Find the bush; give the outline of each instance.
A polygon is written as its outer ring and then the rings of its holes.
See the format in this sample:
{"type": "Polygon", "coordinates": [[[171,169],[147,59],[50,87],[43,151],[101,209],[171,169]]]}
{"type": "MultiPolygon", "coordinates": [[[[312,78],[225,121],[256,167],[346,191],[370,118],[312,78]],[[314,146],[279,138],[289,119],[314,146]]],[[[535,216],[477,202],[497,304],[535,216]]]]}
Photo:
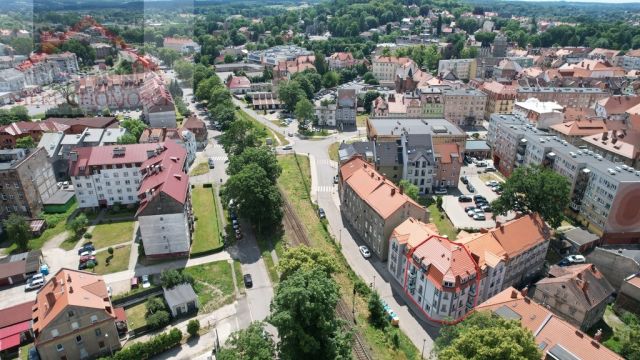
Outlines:
{"type": "Polygon", "coordinates": [[[109,254],[109,255],[113,255],[114,251],[115,250],[111,247],[110,246],[107,250],[109,254]]]}
{"type": "Polygon", "coordinates": [[[175,328],[170,331],[160,334],[151,338],[149,341],[136,343],[128,347],[123,349],[112,356],[104,359],[119,360],[142,359],[148,359],[154,356],[177,346],[182,342],[182,332],[178,329],[175,328]]]}
{"type": "Polygon", "coordinates": [[[197,319],[193,319],[189,321],[187,325],[187,331],[191,337],[195,337],[197,336],[200,329],[200,324],[198,320],[197,319]]]}
{"type": "Polygon", "coordinates": [[[164,288],[170,289],[180,284],[186,283],[193,284],[194,280],[191,276],[178,271],[174,269],[170,269],[172,270],[167,270],[162,272],[161,277],[161,283],[164,288]]]}
{"type": "Polygon", "coordinates": [[[376,291],[372,291],[369,297],[368,303],[369,317],[369,322],[375,327],[379,329],[384,328],[386,324],[385,317],[385,311],[383,306],[379,295],[376,291]]]}
{"type": "Polygon", "coordinates": [[[83,238],[88,239],[92,239],[92,234],[90,233],[85,233],[83,236],[83,238]]]}
{"type": "Polygon", "coordinates": [[[146,317],[147,326],[151,329],[156,329],[161,328],[169,324],[170,320],[170,316],[168,312],[164,310],[160,310],[146,317]]]}
{"type": "Polygon", "coordinates": [[[394,349],[398,349],[400,345],[400,339],[397,331],[394,331],[392,337],[392,344],[394,349]]]}
{"type": "Polygon", "coordinates": [[[166,307],[163,299],[159,297],[155,296],[153,296],[148,299],[145,305],[146,309],[146,314],[145,316],[147,317],[159,311],[166,311],[166,307]]]}

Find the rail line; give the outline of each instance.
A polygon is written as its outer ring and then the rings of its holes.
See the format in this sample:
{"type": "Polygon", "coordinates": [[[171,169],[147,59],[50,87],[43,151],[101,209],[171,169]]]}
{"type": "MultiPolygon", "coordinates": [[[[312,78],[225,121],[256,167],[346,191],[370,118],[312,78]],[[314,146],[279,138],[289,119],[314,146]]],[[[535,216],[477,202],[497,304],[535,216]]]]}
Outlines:
{"type": "MultiPolygon", "coordinates": [[[[336,310],[339,317],[343,319],[347,328],[353,332],[352,352],[357,360],[373,360],[367,349],[366,344],[358,330],[353,324],[354,319],[353,315],[348,306],[341,297],[338,303],[336,310]]],[[[289,237],[293,246],[304,245],[311,246],[306,231],[294,211],[284,192],[280,189],[283,200],[283,218],[285,231],[291,229],[292,233],[289,237]]]]}

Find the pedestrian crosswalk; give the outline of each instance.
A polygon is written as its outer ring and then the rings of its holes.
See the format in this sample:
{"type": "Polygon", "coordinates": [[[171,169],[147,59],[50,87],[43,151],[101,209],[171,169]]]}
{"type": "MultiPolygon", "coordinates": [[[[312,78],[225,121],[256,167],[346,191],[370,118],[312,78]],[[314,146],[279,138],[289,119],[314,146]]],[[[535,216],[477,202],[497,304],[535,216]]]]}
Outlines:
{"type": "Polygon", "coordinates": [[[321,159],[323,160],[318,160],[316,161],[317,165],[327,165],[332,167],[337,168],[337,162],[336,162],[332,160],[326,159],[321,159]]]}
{"type": "Polygon", "coordinates": [[[226,156],[212,156],[214,157],[209,157],[211,158],[215,161],[225,161],[229,158],[226,156]]]}
{"type": "Polygon", "coordinates": [[[316,186],[315,189],[316,192],[329,193],[330,193],[334,191],[334,186],[316,186]]]}

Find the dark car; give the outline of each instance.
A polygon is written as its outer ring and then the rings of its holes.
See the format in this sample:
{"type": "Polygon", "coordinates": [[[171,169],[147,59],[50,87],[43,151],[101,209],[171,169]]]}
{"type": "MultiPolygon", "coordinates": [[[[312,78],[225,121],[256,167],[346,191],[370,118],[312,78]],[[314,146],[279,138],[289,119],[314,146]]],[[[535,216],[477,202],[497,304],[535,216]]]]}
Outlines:
{"type": "Polygon", "coordinates": [[[473,199],[469,196],[465,195],[461,195],[458,197],[458,201],[463,203],[467,202],[471,202],[472,200],[473,199]]]}
{"type": "Polygon", "coordinates": [[[471,211],[475,210],[475,206],[468,206],[464,208],[465,213],[469,213],[467,212],[471,211]]]}
{"type": "Polygon", "coordinates": [[[251,274],[245,274],[243,277],[244,283],[246,288],[252,288],[253,285],[252,278],[251,274]]]}
{"type": "Polygon", "coordinates": [[[97,266],[98,264],[97,260],[89,260],[91,261],[83,262],[79,263],[78,269],[81,270],[87,269],[88,268],[97,266]],[[94,265],[91,265],[92,264],[94,265]]]}
{"type": "Polygon", "coordinates": [[[478,194],[473,196],[474,201],[478,201],[479,199],[486,200],[486,198],[482,195],[478,194]]]}
{"type": "Polygon", "coordinates": [[[467,176],[462,176],[460,179],[462,183],[466,185],[469,182],[467,176]]]}
{"type": "Polygon", "coordinates": [[[325,209],[319,208],[318,210],[318,214],[320,218],[320,219],[324,219],[326,218],[326,214],[324,210],[325,209]]]}
{"type": "Polygon", "coordinates": [[[471,184],[469,184],[471,183],[467,184],[467,190],[472,193],[476,192],[475,191],[475,187],[471,184]]]}
{"type": "Polygon", "coordinates": [[[89,252],[90,253],[96,250],[93,244],[89,242],[90,243],[85,243],[83,246],[78,249],[78,255],[80,255],[85,252],[89,252]]]}

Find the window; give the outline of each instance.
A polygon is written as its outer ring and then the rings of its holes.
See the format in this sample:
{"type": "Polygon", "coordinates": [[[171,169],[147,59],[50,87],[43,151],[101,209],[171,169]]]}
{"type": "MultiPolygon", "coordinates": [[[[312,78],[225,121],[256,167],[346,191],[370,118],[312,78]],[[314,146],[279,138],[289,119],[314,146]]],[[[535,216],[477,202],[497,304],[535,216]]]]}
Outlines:
{"type": "Polygon", "coordinates": [[[77,335],[79,336],[76,336],[76,343],[80,344],[81,343],[83,342],[82,336],[81,335],[77,335]]]}
{"type": "Polygon", "coordinates": [[[78,329],[79,327],[79,323],[77,322],[72,322],[71,324],[71,328],[74,330],[78,329]]]}
{"type": "Polygon", "coordinates": [[[59,331],[56,329],[52,329],[51,331],[51,335],[52,337],[56,337],[59,336],[59,331]]]}
{"type": "Polygon", "coordinates": [[[95,335],[98,337],[102,335],[101,329],[100,328],[96,328],[98,329],[95,329],[95,335]]]}
{"type": "Polygon", "coordinates": [[[62,344],[58,344],[57,343],[56,348],[58,352],[64,351],[64,348],[62,344]]]}
{"type": "Polygon", "coordinates": [[[98,319],[97,315],[92,315],[90,318],[90,320],[92,324],[97,322],[98,320],[98,319]]]}

